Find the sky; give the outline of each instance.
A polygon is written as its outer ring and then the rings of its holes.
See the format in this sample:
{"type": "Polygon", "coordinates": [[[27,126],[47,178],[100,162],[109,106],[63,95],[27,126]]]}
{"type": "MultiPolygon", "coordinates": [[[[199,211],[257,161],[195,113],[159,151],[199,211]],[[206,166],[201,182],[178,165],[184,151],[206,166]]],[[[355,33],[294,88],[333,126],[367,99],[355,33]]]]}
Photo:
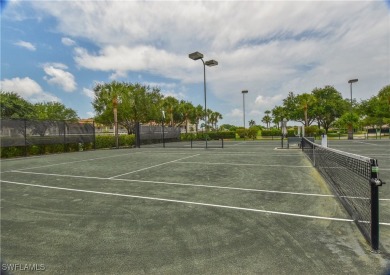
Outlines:
{"type": "Polygon", "coordinates": [[[350,98],[350,87],[348,80],[358,78],[358,82],[353,84],[353,97],[359,101],[378,94],[379,90],[390,83],[390,0],[364,1],[121,1],[80,1],[1,0],[1,90],[15,92],[31,102],[57,101],[75,110],[80,118],[94,117],[92,88],[98,83],[116,81],[138,83],[160,88],[162,94],[204,106],[203,73],[203,62],[189,59],[188,54],[197,51],[204,53],[204,60],[214,59],[218,61],[218,66],[206,67],[207,107],[222,114],[223,118],[218,124],[243,125],[243,90],[250,91],[245,96],[245,109],[246,125],[252,119],[260,126],[264,112],[282,104],[290,91],[296,94],[309,93],[316,87],[333,86],[346,98],[350,98]]]}

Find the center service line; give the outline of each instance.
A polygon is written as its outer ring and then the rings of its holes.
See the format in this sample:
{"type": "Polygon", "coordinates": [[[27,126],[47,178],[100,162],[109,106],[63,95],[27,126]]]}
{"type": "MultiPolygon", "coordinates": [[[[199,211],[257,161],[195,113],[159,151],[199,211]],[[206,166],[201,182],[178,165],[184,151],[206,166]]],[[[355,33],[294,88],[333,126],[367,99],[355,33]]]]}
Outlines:
{"type": "Polygon", "coordinates": [[[122,174],[118,175],[108,178],[109,179],[114,179],[118,177],[134,173],[149,169],[163,165],[179,161],[185,159],[191,158],[197,156],[201,155],[200,154],[196,154],[191,156],[181,158],[179,159],[167,162],[158,164],[153,166],[148,167],[137,170],[122,174]]]}

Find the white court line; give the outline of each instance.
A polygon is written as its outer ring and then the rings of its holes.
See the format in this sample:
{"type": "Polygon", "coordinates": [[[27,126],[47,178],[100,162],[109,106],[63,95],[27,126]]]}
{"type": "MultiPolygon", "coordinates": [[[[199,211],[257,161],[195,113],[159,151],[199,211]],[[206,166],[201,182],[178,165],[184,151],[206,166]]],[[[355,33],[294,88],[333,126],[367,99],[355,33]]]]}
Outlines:
{"type": "Polygon", "coordinates": [[[97,160],[110,158],[122,156],[126,156],[130,155],[128,152],[127,154],[123,154],[112,156],[101,157],[88,159],[73,161],[58,163],[46,165],[39,166],[26,168],[22,169],[17,169],[20,170],[26,170],[42,168],[55,166],[60,165],[76,163],[88,161],[92,161],[97,160]]]}
{"type": "Polygon", "coordinates": [[[249,166],[268,167],[284,167],[303,168],[315,168],[312,166],[307,166],[289,165],[278,165],[280,164],[270,165],[252,164],[234,163],[220,163],[202,162],[181,162],[179,163],[186,164],[195,164],[214,165],[222,165],[241,166],[249,166]]]}
{"type": "MultiPolygon", "coordinates": [[[[33,174],[37,175],[65,177],[76,178],[88,179],[107,180],[122,181],[129,182],[152,183],[170,185],[197,187],[217,189],[222,189],[244,191],[256,192],[271,193],[279,194],[296,195],[310,196],[325,197],[336,197],[336,196],[329,194],[306,193],[294,192],[281,191],[258,189],[245,188],[237,187],[219,186],[199,184],[178,183],[158,181],[140,180],[125,179],[109,178],[96,177],[84,176],[71,175],[55,174],[44,173],[34,172],[27,172],[15,170],[10,172],[16,173],[33,174]]],[[[390,201],[390,199],[378,199],[381,201],[390,201]]],[[[359,197],[353,197],[341,196],[347,198],[357,198],[359,197]]],[[[361,199],[369,199],[367,198],[359,198],[361,199]]]]}
{"type": "Polygon", "coordinates": [[[263,213],[280,215],[306,218],[337,221],[349,222],[353,222],[353,219],[340,218],[336,218],[321,216],[307,215],[291,213],[265,210],[249,208],[238,207],[223,205],[203,203],[197,202],[177,200],[170,199],[166,199],[154,197],[149,197],[132,195],[116,193],[104,192],[87,190],[57,187],[41,185],[32,184],[0,180],[0,182],[10,183],[12,184],[35,187],[51,189],[68,191],[77,192],[97,194],[132,198],[158,201],[178,203],[184,204],[204,206],[210,207],[230,209],[263,213]]]}
{"type": "Polygon", "coordinates": [[[380,146],[380,145],[372,143],[357,141],[353,142],[355,143],[358,143],[371,145],[376,146],[380,146]]]}
{"type": "Polygon", "coordinates": [[[14,173],[34,174],[38,175],[55,176],[63,177],[78,178],[92,179],[105,180],[124,181],[129,182],[152,183],[170,185],[197,187],[217,189],[237,190],[240,191],[261,192],[268,193],[284,194],[293,195],[314,196],[323,197],[335,197],[334,195],[328,194],[305,193],[295,192],[280,191],[270,190],[257,189],[245,188],[235,187],[219,186],[199,184],[178,183],[158,181],[141,180],[121,179],[111,178],[91,177],[72,175],[51,174],[45,173],[33,172],[29,172],[19,171],[15,170],[14,173]]]}
{"type": "Polygon", "coordinates": [[[171,161],[163,163],[162,163],[148,167],[133,171],[126,173],[125,173],[111,177],[108,179],[113,179],[118,177],[130,174],[142,171],[156,167],[171,163],[173,163],[184,159],[191,158],[197,156],[201,155],[200,154],[196,154],[191,156],[181,158],[176,160],[171,161]]]}

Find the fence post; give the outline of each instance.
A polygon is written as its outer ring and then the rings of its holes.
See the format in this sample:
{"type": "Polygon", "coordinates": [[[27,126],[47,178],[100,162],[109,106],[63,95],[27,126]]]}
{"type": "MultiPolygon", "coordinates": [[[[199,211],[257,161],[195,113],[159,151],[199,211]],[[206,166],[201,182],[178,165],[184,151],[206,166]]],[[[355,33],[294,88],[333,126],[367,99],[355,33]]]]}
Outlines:
{"type": "Polygon", "coordinates": [[[140,136],[140,123],[138,122],[137,121],[135,125],[136,141],[136,147],[139,148],[140,148],[141,139],[140,136]]]}
{"type": "Polygon", "coordinates": [[[94,120],[92,125],[93,129],[93,147],[95,151],[96,149],[96,131],[95,124],[94,120]]]}
{"type": "Polygon", "coordinates": [[[27,156],[27,119],[24,119],[24,154],[26,158],[27,156]]]}
{"type": "Polygon", "coordinates": [[[67,151],[66,140],[66,122],[65,120],[61,121],[63,122],[63,151],[65,152],[67,151]]]}

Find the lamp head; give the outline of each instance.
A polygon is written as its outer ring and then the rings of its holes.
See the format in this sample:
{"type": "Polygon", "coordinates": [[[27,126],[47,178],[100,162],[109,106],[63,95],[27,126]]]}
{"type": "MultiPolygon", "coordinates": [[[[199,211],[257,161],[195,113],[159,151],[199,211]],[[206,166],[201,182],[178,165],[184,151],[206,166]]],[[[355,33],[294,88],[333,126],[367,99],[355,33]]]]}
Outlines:
{"type": "Polygon", "coordinates": [[[352,79],[347,82],[349,83],[353,83],[358,82],[358,79],[352,79]]]}
{"type": "Polygon", "coordinates": [[[203,58],[203,54],[199,52],[194,52],[190,54],[189,53],[189,58],[193,60],[203,59],[201,58],[203,58]]]}
{"type": "Polygon", "coordinates": [[[218,62],[215,60],[209,60],[205,62],[205,65],[210,66],[214,66],[218,65],[218,62]]]}

